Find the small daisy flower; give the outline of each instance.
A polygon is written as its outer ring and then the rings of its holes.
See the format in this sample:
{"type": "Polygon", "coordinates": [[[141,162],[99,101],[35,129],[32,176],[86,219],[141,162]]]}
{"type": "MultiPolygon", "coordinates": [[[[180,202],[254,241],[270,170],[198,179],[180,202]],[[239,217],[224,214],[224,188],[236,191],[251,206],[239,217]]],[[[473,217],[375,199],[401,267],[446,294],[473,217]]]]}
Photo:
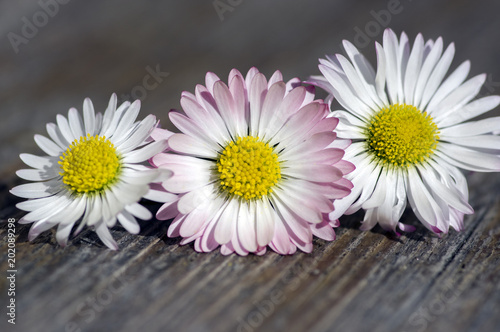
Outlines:
{"type": "Polygon", "coordinates": [[[448,232],[450,226],[459,231],[463,229],[464,214],[472,214],[473,210],[468,201],[468,190],[466,180],[459,168],[472,171],[487,172],[500,170],[500,137],[492,133],[500,127],[500,117],[472,121],[468,121],[496,107],[500,102],[500,96],[488,96],[474,100],[485,80],[485,75],[479,75],[465,81],[471,64],[467,60],[445,78],[453,58],[455,50],[453,42],[444,51],[442,38],[425,42],[421,34],[417,35],[412,49],[405,33],[398,39],[394,32],[388,29],[384,32],[383,45],[376,43],[377,57],[377,67],[376,72],[363,55],[348,41],[343,41],[348,58],[341,55],[320,60],[319,68],[324,76],[314,76],[308,81],[328,91],[346,109],[332,112],[341,121],[336,129],[339,137],[352,140],[352,144],[347,148],[345,158],[356,165],[356,170],[347,176],[355,186],[351,194],[344,199],[335,201],[335,210],[329,216],[336,220],[342,213],[351,214],[361,209],[366,210],[361,229],[368,230],[378,223],[386,230],[396,231],[396,226],[405,231],[411,231],[415,228],[399,222],[408,201],[415,214],[425,227],[438,234],[448,232]]]}
{"type": "Polygon", "coordinates": [[[83,104],[83,119],[75,108],[70,108],[67,118],[61,115],[57,115],[57,124],[51,123],[47,124],[47,129],[50,139],[41,135],[35,135],[35,142],[49,156],[37,156],[29,154],[20,154],[21,160],[34,169],[23,169],[16,172],[19,177],[35,182],[14,187],[10,193],[29,200],[17,204],[18,209],[29,211],[18,223],[34,223],[29,232],[29,241],[37,237],[40,233],[57,225],[56,237],[59,244],[64,247],[76,221],[81,220],[74,234],[77,234],[85,225],[94,227],[96,232],[105,245],[114,250],[118,248],[108,229],[116,224],[117,220],[129,233],[136,234],[140,231],[136,218],[147,220],[152,217],[150,211],[137,202],[143,197],[159,201],[165,201],[165,193],[150,188],[149,183],[167,176],[168,171],[162,172],[140,164],[166,148],[166,140],[150,142],[149,136],[156,126],[156,118],[151,114],[140,122],[135,122],[140,109],[140,101],[125,102],[116,109],[117,98],[114,93],[104,114],[99,113],[95,114],[92,102],[87,97],[83,104]]]}
{"type": "MultiPolygon", "coordinates": [[[[280,71],[276,71],[269,81],[256,68],[252,68],[245,77],[234,68],[229,75],[229,87],[213,73],[206,74],[206,86],[198,85],[194,94],[183,92],[180,102],[184,112],[169,112],[170,120],[182,133],[174,134],[167,139],[170,151],[156,155],[151,161],[153,165],[171,171],[174,176],[161,183],[168,193],[178,194],[178,200],[166,202],[158,211],[157,218],[161,220],[175,218],[167,231],[170,237],[183,237],[181,245],[194,241],[195,250],[208,253],[221,245],[221,253],[225,255],[235,252],[240,255],[251,253],[264,254],[267,246],[281,254],[293,254],[298,248],[305,252],[312,252],[312,235],[331,241],[335,236],[333,228],[338,221],[329,221],[327,214],[333,210],[332,200],[346,196],[353,185],[343,177],[355,167],[342,159],[347,141],[337,142],[335,133],[330,130],[338,124],[337,118],[326,118],[329,108],[320,100],[314,101],[313,89],[300,86],[298,78],[284,84],[280,71]]],[[[157,128],[155,135],[168,137],[169,133],[157,128]]]]}

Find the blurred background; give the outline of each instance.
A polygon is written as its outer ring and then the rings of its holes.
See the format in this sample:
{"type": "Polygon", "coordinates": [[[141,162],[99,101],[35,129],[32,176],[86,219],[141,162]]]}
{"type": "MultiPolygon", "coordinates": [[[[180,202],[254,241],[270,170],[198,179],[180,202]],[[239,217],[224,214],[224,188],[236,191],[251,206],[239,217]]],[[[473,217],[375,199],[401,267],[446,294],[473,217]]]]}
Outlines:
{"type": "Polygon", "coordinates": [[[295,1],[287,0],[259,1],[231,0],[199,1],[137,1],[19,0],[0,2],[0,140],[1,144],[0,167],[2,177],[8,176],[22,164],[17,155],[22,152],[40,153],[33,140],[34,133],[46,134],[45,124],[54,121],[57,113],[66,114],[70,106],[81,110],[84,97],[92,98],[97,111],[104,111],[111,93],[116,92],[120,101],[142,99],[142,116],[152,113],[159,117],[163,126],[170,128],[167,114],[170,109],[180,107],[179,101],[182,90],[194,91],[195,85],[204,82],[205,73],[211,70],[225,80],[232,67],[244,73],[253,65],[268,76],[278,68],[287,80],[293,77],[307,78],[310,74],[318,74],[317,59],[325,55],[342,52],[341,41],[346,38],[356,44],[375,65],[374,41],[381,42],[383,30],[388,26],[399,34],[405,30],[412,42],[419,31],[427,39],[442,36],[446,45],[455,41],[456,53],[452,68],[469,58],[472,63],[470,77],[482,73],[488,73],[487,83],[481,94],[500,94],[500,18],[500,1],[436,0],[295,1]]]}

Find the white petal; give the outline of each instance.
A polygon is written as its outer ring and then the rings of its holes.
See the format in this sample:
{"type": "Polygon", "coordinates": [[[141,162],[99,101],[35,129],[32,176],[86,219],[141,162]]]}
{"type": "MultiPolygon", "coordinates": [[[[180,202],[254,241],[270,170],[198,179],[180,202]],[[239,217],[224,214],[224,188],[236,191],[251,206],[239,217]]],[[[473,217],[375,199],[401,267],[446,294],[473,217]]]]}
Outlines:
{"type": "Polygon", "coordinates": [[[61,247],[65,247],[67,244],[68,238],[74,223],[69,223],[67,224],[59,224],[58,227],[56,234],[56,239],[58,243],[61,247]]]}
{"type": "MultiPolygon", "coordinates": [[[[207,98],[214,99],[202,86],[198,85],[196,88],[197,97],[181,96],[181,105],[187,116],[195,122],[198,126],[202,127],[205,134],[210,135],[215,142],[226,142],[231,139],[223,120],[215,110],[213,105],[206,101],[207,98]],[[209,105],[210,105],[211,112],[201,106],[197,100],[198,98],[209,105]]],[[[215,106],[215,101],[212,102],[215,106]]]]}
{"type": "Polygon", "coordinates": [[[202,233],[204,229],[206,224],[210,221],[211,217],[211,210],[209,204],[204,204],[199,206],[188,214],[181,225],[179,232],[180,236],[184,237],[183,242],[185,243],[190,242],[200,235],[196,236],[198,233],[202,233]]]}
{"type": "MultiPolygon", "coordinates": [[[[113,93],[110,98],[108,105],[104,113],[104,115],[102,119],[102,125],[98,134],[102,136],[107,130],[113,119],[115,112],[117,104],[117,97],[115,93],[113,93]]],[[[128,103],[129,105],[129,102],[125,102],[128,103]]]]}
{"type": "Polygon", "coordinates": [[[457,110],[461,107],[466,104],[476,96],[480,89],[486,78],[486,75],[482,74],[484,75],[479,75],[472,78],[467,81],[451,93],[444,99],[434,108],[428,108],[429,114],[432,114],[436,122],[438,122],[449,114],[457,110]]]}
{"type": "Polygon", "coordinates": [[[92,102],[89,98],[84,99],[83,108],[83,116],[84,120],[85,132],[91,134],[89,135],[93,136],[97,133],[95,133],[96,126],[95,128],[96,123],[95,114],[94,108],[92,102]]]}
{"type": "Polygon", "coordinates": [[[42,135],[36,134],[34,137],[36,144],[45,152],[49,155],[52,156],[59,156],[63,152],[61,148],[55,143],[51,140],[42,135]]]}
{"type": "Polygon", "coordinates": [[[388,171],[383,173],[387,174],[383,180],[381,177],[380,181],[384,181],[385,191],[385,197],[383,203],[376,209],[377,213],[377,219],[381,227],[389,231],[395,231],[396,229],[399,218],[395,219],[394,208],[396,201],[396,189],[397,175],[393,172],[388,171]]]}
{"type": "Polygon", "coordinates": [[[130,106],[130,102],[126,101],[120,105],[116,111],[112,112],[110,121],[106,129],[101,129],[101,133],[100,136],[104,136],[111,139],[116,132],[117,127],[122,118],[124,117],[128,110],[130,106]]]}
{"type": "Polygon", "coordinates": [[[412,208],[417,216],[422,217],[421,221],[424,221],[429,224],[435,226],[441,221],[445,219],[445,218],[442,212],[421,180],[420,176],[414,168],[410,167],[408,170],[408,195],[412,208]]]}
{"type": "Polygon", "coordinates": [[[267,132],[267,126],[272,120],[274,116],[279,109],[284,97],[286,87],[284,82],[279,82],[272,85],[267,93],[262,105],[258,127],[257,136],[265,139],[267,132]]]}
{"type": "Polygon", "coordinates": [[[43,157],[25,153],[21,154],[20,153],[20,158],[25,164],[29,166],[37,169],[42,170],[49,168],[59,167],[58,164],[59,158],[57,157],[49,157],[43,156],[43,157]]]}
{"type": "Polygon", "coordinates": [[[178,205],[178,209],[180,213],[185,214],[189,213],[205,202],[213,200],[213,193],[214,189],[213,185],[208,185],[198,188],[188,192],[179,199],[178,205]]]}
{"type": "Polygon", "coordinates": [[[496,107],[500,104],[500,96],[489,96],[472,101],[464,106],[448,115],[439,121],[436,121],[436,123],[440,128],[460,123],[467,120],[474,118],[491,110],[496,107]]]}
{"type": "Polygon", "coordinates": [[[332,85],[334,91],[333,93],[338,102],[346,109],[352,113],[364,118],[368,118],[372,112],[369,106],[365,104],[356,96],[353,93],[350,89],[350,85],[348,81],[340,76],[339,74],[330,68],[319,64],[319,68],[322,73],[332,85]]]}
{"type": "Polygon", "coordinates": [[[171,149],[177,152],[193,155],[201,157],[210,158],[214,159],[217,158],[217,151],[213,150],[209,145],[199,140],[187,135],[183,134],[173,134],[168,141],[168,144],[171,149]]]}
{"type": "Polygon", "coordinates": [[[476,121],[468,122],[450,127],[442,129],[440,129],[440,138],[446,141],[446,138],[451,137],[462,137],[464,138],[488,133],[492,133],[500,128],[500,116],[496,117],[493,117],[476,121]]]}
{"type": "Polygon", "coordinates": [[[272,210],[273,218],[275,221],[275,230],[272,242],[268,244],[272,249],[281,254],[291,254],[292,251],[290,239],[286,228],[284,224],[282,219],[278,216],[275,210],[272,210]]]}
{"type": "Polygon", "coordinates": [[[17,203],[16,206],[19,209],[25,211],[33,211],[44,207],[50,204],[53,202],[57,201],[57,200],[61,194],[60,192],[59,194],[47,197],[35,199],[31,199],[17,203]]]}
{"type": "Polygon", "coordinates": [[[125,211],[123,211],[117,215],[117,218],[120,223],[129,233],[134,234],[138,234],[140,231],[140,227],[137,221],[133,215],[128,212],[124,210],[125,211]]]}
{"type": "Polygon", "coordinates": [[[256,203],[256,212],[255,210],[256,218],[256,234],[257,242],[259,246],[264,246],[268,245],[271,241],[274,235],[275,219],[274,221],[275,213],[270,204],[268,200],[258,200],[256,203]]]}
{"type": "Polygon", "coordinates": [[[363,204],[374,194],[374,191],[379,179],[380,174],[382,170],[380,167],[376,167],[372,164],[370,164],[370,160],[367,158],[358,163],[358,168],[352,173],[351,180],[353,182],[355,190],[360,192],[360,194],[356,201],[349,207],[345,209],[347,209],[348,213],[353,213],[360,209],[363,204]]]}
{"type": "Polygon", "coordinates": [[[376,74],[373,68],[367,59],[358,50],[353,44],[346,40],[343,40],[343,45],[346,52],[359,75],[367,85],[365,86],[374,86],[375,82],[375,78],[376,74]]]}
{"type": "Polygon", "coordinates": [[[453,137],[441,138],[441,140],[454,144],[472,148],[477,149],[487,149],[496,150],[498,153],[500,150],[500,136],[490,135],[477,135],[479,136],[463,137],[453,137]]]}
{"type": "Polygon", "coordinates": [[[32,211],[24,216],[23,219],[27,221],[35,221],[45,219],[50,219],[51,222],[55,222],[61,218],[52,218],[62,211],[66,209],[71,205],[72,201],[67,195],[55,195],[50,197],[53,199],[47,200],[46,199],[40,200],[30,201],[37,207],[35,210],[33,205],[28,209],[32,211]],[[38,205],[42,202],[47,202],[43,207],[38,205]]]}
{"type": "Polygon", "coordinates": [[[153,115],[149,115],[144,119],[143,119],[134,132],[124,140],[116,145],[116,148],[122,153],[126,153],[145,143],[146,140],[149,136],[156,122],[156,117],[153,115]]]}
{"type": "Polygon", "coordinates": [[[454,44],[452,42],[448,47],[439,61],[436,65],[425,87],[420,105],[420,109],[424,109],[439,87],[441,83],[449,68],[454,56],[455,50],[454,44]]]}
{"type": "Polygon", "coordinates": [[[278,187],[274,191],[276,196],[286,207],[292,211],[298,216],[304,220],[311,223],[320,223],[322,220],[322,216],[321,212],[308,206],[308,205],[303,203],[295,197],[293,195],[289,195],[278,187]]]}
{"type": "Polygon", "coordinates": [[[50,137],[63,151],[67,149],[71,143],[66,140],[66,139],[59,129],[56,125],[52,123],[48,123],[46,127],[48,133],[50,137]]]}
{"type": "Polygon", "coordinates": [[[398,71],[397,64],[398,66],[397,56],[398,42],[397,37],[393,31],[389,29],[385,29],[383,37],[383,49],[387,63],[386,70],[387,89],[391,104],[399,103],[398,96],[398,71]]]}
{"type": "Polygon", "coordinates": [[[432,72],[441,56],[443,47],[443,42],[440,36],[436,41],[431,50],[429,54],[425,59],[421,68],[418,79],[415,89],[414,100],[413,98],[414,104],[417,108],[422,109],[422,99],[426,85],[428,82],[432,72]]]}
{"type": "MultiPolygon", "coordinates": [[[[33,241],[38,235],[47,230],[58,224],[56,223],[47,221],[46,219],[45,219],[35,222],[29,231],[28,236],[29,241],[33,241]]],[[[19,219],[19,223],[23,224],[22,220],[24,219],[19,219]]]]}
{"type": "Polygon", "coordinates": [[[500,156],[485,153],[443,142],[440,142],[439,152],[440,152],[439,156],[449,163],[457,167],[463,168],[468,170],[484,172],[485,171],[500,171],[500,156]]]}
{"type": "Polygon", "coordinates": [[[385,90],[386,80],[386,73],[387,63],[385,54],[382,46],[377,42],[375,44],[376,48],[377,62],[377,69],[375,82],[376,90],[379,96],[383,103],[387,105],[389,103],[387,97],[385,90]]]}
{"type": "Polygon", "coordinates": [[[137,203],[136,203],[129,205],[125,206],[125,210],[134,215],[134,216],[143,220],[148,220],[152,218],[152,214],[148,209],[141,205],[137,203]]]}
{"type": "Polygon", "coordinates": [[[217,104],[218,109],[231,135],[242,136],[246,135],[239,130],[243,129],[239,127],[240,120],[238,117],[238,113],[234,111],[235,107],[234,100],[229,89],[226,84],[221,81],[217,81],[214,85],[214,97],[217,104]]]}
{"type": "Polygon", "coordinates": [[[233,96],[234,104],[233,114],[233,118],[236,124],[237,130],[236,132],[242,136],[247,135],[248,133],[248,127],[246,119],[249,107],[248,103],[247,96],[245,89],[245,84],[242,76],[238,75],[228,80],[229,86],[229,90],[233,96]]]}
{"type": "Polygon", "coordinates": [[[323,149],[336,139],[336,134],[332,132],[321,132],[323,133],[318,133],[312,136],[307,140],[289,149],[285,149],[281,154],[281,158],[284,160],[287,160],[288,156],[294,154],[301,155],[307,153],[307,152],[318,151],[323,149]]]}
{"type": "Polygon", "coordinates": [[[241,204],[238,215],[237,226],[238,238],[241,244],[244,249],[250,252],[254,252],[257,250],[256,227],[256,219],[258,217],[255,212],[255,204],[251,203],[247,204],[241,204]]]}
{"type": "Polygon", "coordinates": [[[468,214],[474,213],[472,207],[461,197],[460,192],[455,192],[451,190],[440,181],[442,180],[438,178],[432,170],[427,168],[423,166],[419,166],[418,168],[422,175],[422,179],[428,188],[432,188],[432,190],[436,195],[442,199],[449,205],[463,213],[468,214]]]}
{"type": "Polygon", "coordinates": [[[233,227],[237,220],[239,205],[237,201],[232,199],[221,209],[224,209],[219,219],[215,228],[214,236],[216,241],[220,244],[225,244],[232,240],[231,239],[233,235],[233,227]]]}
{"type": "Polygon", "coordinates": [[[283,77],[281,72],[278,70],[276,70],[273,74],[269,80],[268,84],[268,88],[269,88],[274,84],[278,82],[283,81],[283,77]]]}
{"type": "Polygon", "coordinates": [[[169,117],[172,122],[181,132],[202,142],[209,146],[213,150],[218,150],[219,148],[218,143],[212,136],[209,131],[207,132],[195,122],[189,118],[177,112],[170,112],[169,117]]]}
{"type": "Polygon", "coordinates": [[[86,206],[86,197],[82,196],[81,197],[75,198],[68,207],[64,209],[61,213],[58,214],[57,218],[60,224],[64,225],[69,224],[73,225],[83,214],[85,210],[86,206]]]}
{"type": "Polygon", "coordinates": [[[81,116],[75,108],[71,108],[68,113],[69,125],[73,134],[74,137],[77,138],[84,136],[86,136],[84,132],[83,123],[81,116]]]}
{"type": "Polygon", "coordinates": [[[413,105],[414,101],[413,99],[415,88],[421,68],[423,59],[424,40],[422,35],[418,34],[416,38],[410,55],[408,61],[404,79],[404,94],[405,100],[403,101],[407,104],[413,105]]]}
{"type": "Polygon", "coordinates": [[[250,131],[250,135],[256,136],[259,128],[259,124],[261,115],[261,111],[265,98],[267,94],[267,83],[266,79],[264,75],[258,72],[254,77],[249,88],[250,119],[249,127],[250,131]]]}
{"type": "Polygon", "coordinates": [[[297,218],[283,202],[279,199],[275,199],[274,196],[271,201],[277,212],[281,217],[283,221],[290,229],[294,236],[295,236],[301,241],[305,243],[312,241],[312,232],[310,228],[302,218],[297,218]]]}
{"type": "Polygon", "coordinates": [[[61,132],[63,136],[64,136],[68,143],[72,143],[74,140],[79,138],[81,136],[75,136],[70,127],[68,120],[63,116],[59,114],[56,116],[57,124],[57,125],[61,132]]]}
{"type": "Polygon", "coordinates": [[[120,177],[124,182],[135,185],[146,185],[156,180],[157,178],[159,169],[148,169],[139,171],[124,167],[120,177]]]}
{"type": "Polygon", "coordinates": [[[102,210],[103,202],[101,197],[96,195],[96,196],[91,197],[87,203],[88,207],[91,211],[89,215],[88,214],[87,225],[91,226],[95,225],[101,221],[103,215],[102,210]]]}
{"type": "Polygon", "coordinates": [[[341,55],[337,55],[338,60],[343,69],[344,73],[352,86],[354,94],[359,97],[360,100],[367,105],[373,108],[381,107],[383,105],[374,91],[370,89],[366,83],[363,78],[359,77],[358,73],[351,63],[344,57],[341,55]]]}
{"type": "Polygon", "coordinates": [[[209,72],[206,74],[205,81],[205,85],[212,95],[213,93],[213,87],[215,83],[215,82],[220,81],[220,78],[215,74],[211,72],[209,72]]]}
{"type": "Polygon", "coordinates": [[[113,238],[108,228],[104,222],[100,222],[96,227],[96,232],[99,237],[105,245],[109,248],[113,250],[118,250],[118,246],[116,242],[113,238]]]}
{"type": "Polygon", "coordinates": [[[470,68],[470,61],[465,61],[451,74],[444,81],[436,92],[431,100],[427,106],[426,110],[430,109],[434,109],[437,104],[438,104],[460,85],[466,78],[469,72],[470,68]]]}
{"type": "Polygon", "coordinates": [[[61,183],[56,180],[48,180],[50,181],[24,184],[15,187],[10,190],[11,193],[19,197],[26,198],[37,198],[46,197],[55,194],[61,190],[61,183]]]}
{"type": "Polygon", "coordinates": [[[206,185],[214,181],[211,170],[196,167],[196,165],[169,164],[164,167],[173,172],[173,176],[162,183],[163,187],[169,191],[173,193],[185,193],[201,187],[206,185]]]}
{"type": "Polygon", "coordinates": [[[47,170],[31,169],[24,169],[16,171],[17,176],[26,180],[35,181],[40,181],[49,180],[59,176],[59,169],[55,168],[48,168],[47,170]]]}
{"type": "Polygon", "coordinates": [[[362,208],[366,210],[376,208],[381,206],[386,199],[386,196],[388,192],[395,189],[388,186],[387,181],[387,172],[382,171],[379,176],[377,183],[372,194],[370,198],[365,201],[362,205],[362,208]]]}
{"type": "Polygon", "coordinates": [[[313,182],[334,182],[340,179],[343,175],[341,171],[337,168],[333,166],[321,164],[294,164],[289,168],[281,170],[283,171],[281,172],[287,176],[298,178],[313,182]]]}
{"type": "Polygon", "coordinates": [[[162,191],[150,189],[147,194],[143,196],[146,199],[157,202],[169,202],[173,201],[177,199],[177,195],[170,193],[166,191],[162,191]]]}
{"type": "Polygon", "coordinates": [[[156,141],[149,144],[139,149],[131,151],[124,156],[123,161],[125,163],[139,163],[144,161],[161,152],[166,149],[167,145],[167,141],[156,141]]]}
{"type": "Polygon", "coordinates": [[[139,113],[141,105],[140,100],[135,100],[130,106],[124,113],[119,122],[114,132],[107,138],[110,138],[111,142],[118,144],[122,139],[128,135],[139,113]]]}

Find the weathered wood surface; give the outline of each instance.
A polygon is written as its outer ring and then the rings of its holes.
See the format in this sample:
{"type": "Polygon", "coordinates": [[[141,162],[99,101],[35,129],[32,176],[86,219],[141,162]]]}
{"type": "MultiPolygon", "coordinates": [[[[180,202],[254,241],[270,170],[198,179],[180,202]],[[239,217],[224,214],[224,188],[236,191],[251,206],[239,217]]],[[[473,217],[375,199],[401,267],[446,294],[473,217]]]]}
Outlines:
{"type": "MultiPolygon", "coordinates": [[[[196,83],[203,83],[205,71],[213,71],[225,78],[232,67],[246,71],[252,64],[268,75],[279,68],[287,78],[317,74],[317,57],[340,51],[339,44],[343,38],[354,40],[357,30],[376,25],[375,13],[392,8],[395,1],[282,1],[233,1],[232,10],[224,13],[221,21],[211,1],[146,1],[69,2],[59,5],[56,13],[15,51],[8,39],[9,31],[21,35],[25,19],[31,22],[43,9],[37,1],[4,2],[0,4],[0,115],[0,176],[0,331],[175,331],[500,331],[500,174],[469,174],[470,200],[477,213],[466,217],[466,229],[460,233],[452,232],[440,239],[424,230],[410,211],[403,216],[404,222],[416,225],[417,231],[397,238],[378,229],[368,232],[358,231],[360,215],[342,217],[335,242],[316,240],[314,252],[285,257],[269,252],[262,257],[221,256],[218,252],[198,255],[190,245],[179,247],[179,239],[169,239],[165,235],[169,222],[143,221],[140,236],[131,236],[119,227],[111,231],[122,249],[117,252],[107,250],[92,231],[82,231],[65,250],[56,245],[53,231],[48,231],[31,243],[26,240],[29,226],[16,225],[16,326],[7,323],[7,218],[18,218],[22,215],[14,206],[19,200],[8,193],[8,189],[21,182],[13,172],[23,166],[17,157],[20,152],[40,153],[33,141],[33,133],[45,133],[45,124],[74,105],[80,109],[84,97],[91,97],[101,111],[111,93],[139,95],[149,68],[167,72],[144,97],[142,115],[154,113],[168,126],[167,110],[178,107],[181,90],[193,91],[196,83]]],[[[428,38],[444,37],[445,45],[455,40],[457,51],[454,66],[467,59],[472,61],[471,76],[488,72],[488,84],[481,94],[500,94],[500,43],[499,1],[422,1],[400,0],[397,11],[387,19],[393,29],[407,32],[412,40],[420,30],[428,38]]],[[[364,50],[374,61],[373,40],[381,41],[378,33],[364,50]]],[[[159,205],[148,203],[153,211],[159,205]]]]}

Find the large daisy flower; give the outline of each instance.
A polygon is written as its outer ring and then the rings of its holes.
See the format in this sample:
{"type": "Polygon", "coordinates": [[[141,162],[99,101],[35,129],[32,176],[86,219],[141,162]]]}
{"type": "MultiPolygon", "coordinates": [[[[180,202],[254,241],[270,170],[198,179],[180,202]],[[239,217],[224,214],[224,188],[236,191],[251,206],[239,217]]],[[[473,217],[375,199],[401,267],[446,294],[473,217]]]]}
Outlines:
{"type": "Polygon", "coordinates": [[[313,76],[309,81],[331,93],[344,109],[332,113],[341,120],[336,129],[339,137],[352,140],[352,144],[347,149],[345,158],[356,165],[356,170],[346,177],[355,184],[351,194],[344,199],[335,201],[335,211],[330,215],[334,220],[344,213],[351,214],[362,208],[366,211],[361,228],[366,231],[378,223],[385,229],[395,231],[398,225],[401,230],[409,231],[415,228],[399,221],[408,201],[417,217],[427,228],[436,233],[447,233],[450,225],[458,231],[462,230],[464,214],[472,214],[473,210],[468,202],[468,190],[466,180],[459,168],[472,171],[487,172],[500,170],[500,138],[492,133],[500,127],[500,117],[472,121],[468,121],[496,107],[500,102],[500,96],[489,96],[474,100],[485,80],[485,75],[479,75],[465,81],[471,64],[467,60],[445,78],[454,55],[454,44],[450,44],[444,51],[442,39],[424,41],[422,35],[417,35],[412,49],[407,36],[403,32],[399,40],[393,31],[387,29],[384,34],[383,46],[377,43],[377,67],[376,72],[367,60],[351,43],[343,41],[348,58],[341,55],[320,60],[319,69],[324,76],[313,76]]]}
{"type": "MultiPolygon", "coordinates": [[[[156,155],[151,161],[153,165],[171,171],[174,176],[161,183],[166,191],[178,195],[178,200],[170,201],[159,209],[156,217],[162,220],[174,218],[167,234],[171,237],[183,236],[182,244],[194,241],[196,251],[209,252],[221,245],[221,254],[237,253],[243,256],[249,253],[264,254],[267,246],[282,254],[293,254],[298,248],[305,252],[312,252],[312,235],[331,241],[335,236],[332,226],[336,226],[337,221],[329,221],[327,214],[333,210],[332,200],[346,196],[353,185],[343,177],[355,167],[342,159],[347,142],[335,140],[336,134],[331,131],[339,121],[335,118],[326,118],[329,108],[320,100],[314,101],[313,90],[300,86],[300,80],[295,79],[285,84],[279,71],[275,72],[269,81],[256,68],[252,68],[245,77],[235,69],[230,72],[227,85],[211,72],[206,75],[206,86],[198,85],[194,94],[183,92],[181,99],[182,112],[169,112],[170,120],[182,133],[174,134],[167,139],[170,151],[156,155]]],[[[161,136],[162,130],[158,128],[156,135],[161,136]]]]}
{"type": "Polygon", "coordinates": [[[168,171],[162,172],[140,164],[167,147],[165,139],[150,143],[149,136],[157,124],[154,116],[150,115],[140,122],[135,122],[140,109],[140,101],[125,102],[116,109],[117,99],[114,93],[103,116],[100,112],[96,116],[91,100],[87,98],[83,104],[83,119],[75,108],[70,108],[67,118],[61,115],[57,115],[57,124],[51,123],[47,124],[47,129],[50,139],[41,135],[35,135],[35,142],[49,156],[37,156],[29,154],[20,154],[21,160],[34,169],[23,169],[16,172],[19,177],[35,182],[14,187],[10,193],[29,200],[17,204],[18,209],[29,211],[18,223],[34,223],[29,232],[29,241],[33,240],[42,232],[58,225],[56,236],[58,243],[62,246],[66,245],[71,231],[76,222],[80,220],[75,235],[86,225],[94,227],[96,232],[105,245],[112,249],[118,248],[107,227],[113,227],[117,220],[128,232],[135,234],[139,232],[139,225],[135,218],[150,219],[152,215],[149,210],[137,203],[142,197],[163,201],[165,193],[151,189],[149,183],[167,176],[168,171]]]}

